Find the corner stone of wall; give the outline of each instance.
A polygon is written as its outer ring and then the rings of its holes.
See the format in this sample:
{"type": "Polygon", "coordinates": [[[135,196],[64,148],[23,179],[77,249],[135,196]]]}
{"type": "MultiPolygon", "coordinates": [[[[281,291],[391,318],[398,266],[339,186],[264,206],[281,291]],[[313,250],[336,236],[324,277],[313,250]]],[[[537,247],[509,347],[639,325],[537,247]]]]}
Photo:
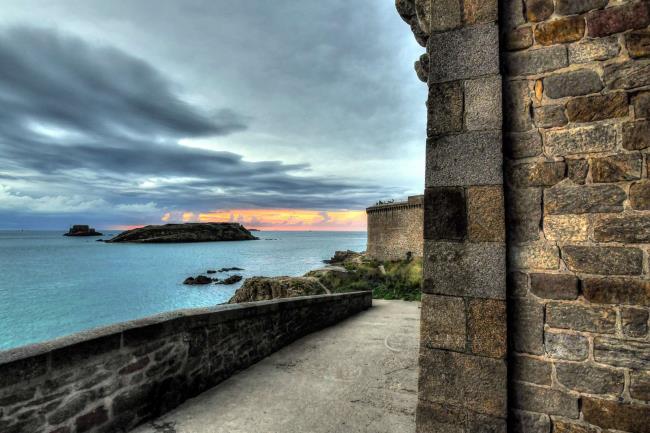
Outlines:
{"type": "MultiPolygon", "coordinates": [[[[507,421],[506,253],[504,215],[502,136],[502,84],[499,59],[499,30],[497,24],[497,0],[477,1],[434,0],[413,2],[421,30],[426,30],[427,52],[416,64],[416,69],[429,87],[424,212],[424,279],[422,289],[420,372],[416,421],[418,432],[475,432],[484,431],[505,433],[507,421]]],[[[402,17],[409,19],[402,1],[397,1],[402,17]]]]}

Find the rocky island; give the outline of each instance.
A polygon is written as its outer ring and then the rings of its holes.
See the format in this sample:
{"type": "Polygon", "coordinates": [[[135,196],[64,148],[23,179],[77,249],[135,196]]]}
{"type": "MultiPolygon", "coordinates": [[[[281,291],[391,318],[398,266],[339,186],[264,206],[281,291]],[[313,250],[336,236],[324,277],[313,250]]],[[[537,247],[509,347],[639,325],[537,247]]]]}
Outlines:
{"type": "Polygon", "coordinates": [[[227,241],[257,240],[258,238],[252,235],[249,230],[237,223],[186,223],[182,224],[150,225],[143,227],[130,230],[124,232],[105,242],[112,243],[126,242],[133,243],[179,243],[202,242],[227,241]]]}
{"type": "Polygon", "coordinates": [[[391,261],[378,261],[370,258],[367,254],[349,251],[337,251],[331,259],[325,261],[327,266],[310,271],[301,277],[254,277],[246,279],[230,300],[230,304],[303,296],[371,290],[375,299],[398,299],[412,301],[420,301],[420,287],[422,279],[422,258],[408,256],[404,259],[391,261]]]}
{"type": "Polygon", "coordinates": [[[73,225],[69,230],[64,236],[80,237],[87,236],[102,236],[103,234],[90,227],[87,225],[73,225]]]}
{"type": "Polygon", "coordinates": [[[232,304],[236,303],[251,302],[284,298],[313,295],[326,294],[331,292],[316,278],[310,277],[292,277],[283,276],[279,277],[254,277],[246,279],[242,287],[238,289],[228,303],[232,304]]]}

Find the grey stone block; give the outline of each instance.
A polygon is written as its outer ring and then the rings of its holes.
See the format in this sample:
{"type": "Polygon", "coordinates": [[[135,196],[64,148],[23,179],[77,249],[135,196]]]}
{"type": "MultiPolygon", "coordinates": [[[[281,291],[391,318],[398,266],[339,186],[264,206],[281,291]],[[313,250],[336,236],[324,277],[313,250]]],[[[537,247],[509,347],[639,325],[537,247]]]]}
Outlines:
{"type": "Polygon", "coordinates": [[[499,8],[501,9],[503,24],[504,29],[513,29],[524,23],[525,23],[524,12],[524,7],[523,0],[513,0],[505,2],[500,2],[499,8]]]}
{"type": "Polygon", "coordinates": [[[505,57],[506,69],[509,75],[514,76],[536,75],[566,67],[568,66],[567,46],[557,45],[552,47],[509,53],[505,57]]]}
{"type": "Polygon", "coordinates": [[[578,418],[579,414],[577,398],[558,390],[520,383],[516,383],[512,388],[509,400],[514,408],[552,415],[564,416],[571,418],[578,418]]]}
{"type": "Polygon", "coordinates": [[[594,61],[602,61],[616,56],[620,51],[620,47],[617,36],[594,39],[587,39],[583,41],[569,45],[568,49],[569,63],[574,64],[579,64],[594,61]]]}
{"type": "Polygon", "coordinates": [[[648,334],[648,329],[649,313],[647,310],[636,308],[621,308],[622,324],[622,328],[624,335],[636,338],[641,338],[648,334]]]}
{"type": "Polygon", "coordinates": [[[465,101],[465,128],[468,130],[501,130],[502,126],[502,90],[501,77],[497,75],[489,77],[465,81],[464,85],[465,101]]]}
{"type": "Polygon", "coordinates": [[[624,247],[607,247],[567,245],[562,248],[562,256],[569,270],[576,272],[606,275],[641,275],[643,268],[643,253],[641,249],[624,247]]]}
{"type": "Polygon", "coordinates": [[[582,411],[585,422],[601,427],[603,432],[620,431],[640,433],[650,433],[650,424],[647,422],[650,417],[650,410],[647,404],[637,404],[624,401],[623,402],[614,400],[598,398],[592,398],[585,396],[582,399],[582,411]]]}
{"type": "Polygon", "coordinates": [[[586,300],[592,303],[636,305],[650,306],[650,282],[640,278],[614,277],[610,277],[604,278],[601,277],[597,278],[583,278],[583,294],[586,300]]]}
{"type": "Polygon", "coordinates": [[[506,420],[503,418],[480,414],[470,410],[445,403],[431,403],[426,401],[420,400],[417,407],[416,414],[416,433],[423,433],[506,433],[507,429],[506,420]]]}
{"type": "Polygon", "coordinates": [[[598,242],[613,242],[636,243],[646,243],[650,242],[650,215],[637,215],[624,213],[619,215],[598,215],[594,222],[594,240],[598,242]]]}
{"type": "Polygon", "coordinates": [[[504,98],[504,103],[503,107],[505,122],[504,129],[508,131],[529,131],[533,126],[530,107],[531,105],[531,98],[528,80],[514,80],[506,82],[503,88],[504,98]]]}
{"type": "Polygon", "coordinates": [[[610,213],[623,211],[623,203],[626,198],[625,191],[620,187],[616,185],[593,185],[575,186],[563,184],[559,184],[544,191],[544,206],[546,214],[574,214],[597,213],[610,213]]]}
{"type": "Polygon", "coordinates": [[[617,396],[623,391],[624,385],[624,375],[622,370],[607,369],[598,367],[593,365],[568,363],[556,363],[556,369],[558,381],[563,385],[575,391],[592,394],[613,394],[617,396]]]}
{"type": "Polygon", "coordinates": [[[578,286],[579,282],[578,278],[570,274],[535,273],[530,275],[531,279],[531,292],[540,298],[564,300],[575,300],[578,296],[578,286]]]}
{"type": "Polygon", "coordinates": [[[531,130],[526,132],[513,132],[506,134],[504,142],[504,147],[508,156],[515,159],[530,157],[539,155],[542,151],[542,139],[540,133],[536,130],[531,130]]]}
{"type": "Polygon", "coordinates": [[[486,75],[499,74],[499,53],[498,30],[496,24],[483,24],[431,35],[428,41],[428,50],[430,54],[430,67],[429,84],[433,83],[478,77],[486,75]]]}
{"type": "Polygon", "coordinates": [[[550,433],[551,429],[551,423],[549,415],[544,414],[529,412],[518,410],[513,410],[511,414],[511,433],[550,433]]]}
{"type": "Polygon", "coordinates": [[[424,238],[432,240],[462,240],[466,238],[468,229],[467,224],[467,209],[465,193],[464,189],[460,187],[437,187],[425,189],[424,238]]]}
{"type": "Polygon", "coordinates": [[[557,74],[544,78],[543,82],[544,86],[544,90],[547,96],[554,99],[573,96],[585,95],[598,92],[604,87],[598,75],[594,70],[587,69],[580,70],[557,74]]]}
{"type": "Polygon", "coordinates": [[[511,241],[518,242],[534,241],[539,239],[540,225],[542,214],[542,190],[539,188],[525,188],[521,189],[509,189],[506,196],[507,221],[508,227],[508,237],[511,241]]]}
{"type": "Polygon", "coordinates": [[[546,323],[553,328],[559,328],[605,334],[613,334],[616,330],[616,312],[614,308],[588,305],[577,305],[554,302],[549,302],[546,308],[546,323]]]}
{"type": "Polygon", "coordinates": [[[624,367],[643,370],[647,369],[650,362],[650,342],[636,341],[615,338],[603,337],[596,337],[594,340],[594,358],[597,362],[611,365],[619,367],[624,367]]]}
{"type": "Polygon", "coordinates": [[[461,8],[458,0],[430,0],[432,14],[430,18],[430,29],[431,33],[442,32],[460,27],[462,23],[461,8]]]}
{"type": "Polygon", "coordinates": [[[534,120],[537,127],[543,128],[558,127],[566,125],[568,121],[564,111],[564,106],[560,105],[548,105],[550,106],[537,107],[534,111],[534,120]]]}
{"type": "Polygon", "coordinates": [[[534,163],[514,164],[509,165],[507,169],[507,183],[516,188],[541,187],[549,187],[554,185],[563,180],[566,170],[566,163],[563,161],[551,161],[539,160],[534,163]]]}
{"type": "Polygon", "coordinates": [[[528,278],[528,274],[524,272],[515,271],[509,273],[507,277],[507,294],[508,298],[525,298],[528,292],[529,283],[528,278]]]}
{"type": "Polygon", "coordinates": [[[611,183],[629,180],[636,180],[641,178],[641,166],[643,163],[643,157],[641,154],[631,155],[614,155],[591,159],[591,178],[594,183],[611,183]]]}
{"type": "Polygon", "coordinates": [[[640,400],[650,401],[650,371],[640,371],[636,372],[632,372],[631,376],[630,393],[633,398],[640,400]]]}
{"type": "Polygon", "coordinates": [[[523,356],[515,356],[510,359],[510,370],[512,380],[532,383],[542,385],[551,385],[552,363],[534,358],[523,356]]]}
{"type": "Polygon", "coordinates": [[[503,183],[502,133],[498,132],[473,132],[463,134],[432,139],[427,141],[426,170],[426,187],[449,186],[499,185],[503,183]]]}
{"type": "Polygon", "coordinates": [[[436,348],[460,351],[464,351],[467,339],[465,305],[463,298],[458,297],[442,296],[422,294],[421,313],[421,344],[429,348],[436,348]]]}
{"type": "Polygon", "coordinates": [[[463,88],[461,80],[452,82],[440,83],[430,85],[427,103],[428,112],[427,121],[427,136],[432,137],[461,131],[463,126],[463,88]]]}
{"type": "Polygon", "coordinates": [[[546,354],[552,358],[573,361],[582,361],[588,358],[588,348],[589,346],[587,338],[578,334],[561,333],[548,330],[544,335],[544,342],[546,354]]]}
{"type": "Polygon", "coordinates": [[[616,146],[617,131],[615,125],[594,125],[592,126],[546,131],[544,135],[544,141],[549,153],[558,156],[606,151],[613,150],[616,146]]]}
{"type": "Polygon", "coordinates": [[[540,355],[544,353],[543,339],[544,325],[544,308],[542,304],[530,298],[523,298],[509,301],[509,321],[511,325],[511,335],[510,335],[512,347],[516,352],[540,355]]]}
{"type": "Polygon", "coordinates": [[[505,245],[498,243],[468,243],[425,241],[424,279],[423,291],[427,293],[460,296],[469,296],[496,299],[505,299],[506,291],[506,283],[505,264],[506,254],[505,245]]]}
{"type": "Polygon", "coordinates": [[[507,370],[505,360],[501,360],[447,351],[425,349],[420,352],[419,398],[433,403],[443,404],[468,409],[475,412],[505,418],[507,411],[507,370]]]}
{"type": "Polygon", "coordinates": [[[604,66],[604,80],[608,89],[631,89],[650,85],[650,59],[646,60],[633,60],[623,63],[615,63],[604,66]]]}

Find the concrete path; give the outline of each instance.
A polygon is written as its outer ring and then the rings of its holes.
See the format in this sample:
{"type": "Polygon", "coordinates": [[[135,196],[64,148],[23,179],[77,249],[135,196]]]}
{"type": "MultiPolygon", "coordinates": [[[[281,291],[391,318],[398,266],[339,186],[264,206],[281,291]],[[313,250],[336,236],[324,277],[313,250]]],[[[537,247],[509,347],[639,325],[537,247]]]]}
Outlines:
{"type": "Polygon", "coordinates": [[[415,432],[415,410],[417,398],[417,364],[419,333],[419,303],[411,302],[374,300],[372,308],[325,330],[307,336],[186,403],[155,421],[144,425],[133,431],[139,433],[350,433],[357,432],[388,433],[415,432]]]}

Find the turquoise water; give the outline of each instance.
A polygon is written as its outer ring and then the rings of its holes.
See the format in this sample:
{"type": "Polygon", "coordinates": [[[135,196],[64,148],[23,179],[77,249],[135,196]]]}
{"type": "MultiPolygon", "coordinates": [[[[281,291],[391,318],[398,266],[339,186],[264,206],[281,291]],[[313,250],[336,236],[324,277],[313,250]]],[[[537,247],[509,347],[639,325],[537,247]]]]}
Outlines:
{"type": "MultiPolygon", "coordinates": [[[[105,244],[93,238],[71,238],[62,236],[61,232],[34,232],[0,231],[0,350],[43,341],[96,327],[139,318],[162,312],[183,308],[204,307],[226,302],[239,285],[186,286],[181,283],[186,277],[225,267],[238,267],[246,269],[237,273],[245,277],[290,275],[297,276],[322,265],[322,260],[331,257],[336,250],[365,250],[366,232],[258,232],[259,241],[148,245],[126,244],[105,244]]],[[[112,233],[104,232],[106,239],[112,233]]]]}

